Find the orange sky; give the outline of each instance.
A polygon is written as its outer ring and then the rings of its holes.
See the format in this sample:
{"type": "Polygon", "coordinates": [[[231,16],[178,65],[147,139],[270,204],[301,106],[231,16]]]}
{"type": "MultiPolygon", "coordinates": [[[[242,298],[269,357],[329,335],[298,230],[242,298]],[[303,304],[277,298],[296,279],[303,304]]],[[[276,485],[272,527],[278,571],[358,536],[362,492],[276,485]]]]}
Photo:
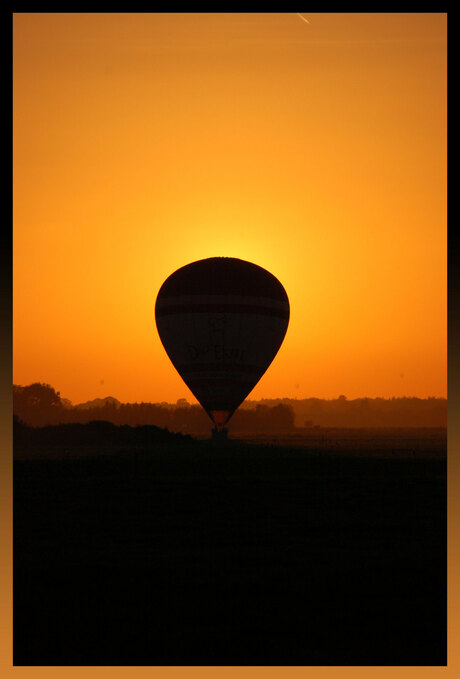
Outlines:
{"type": "Polygon", "coordinates": [[[446,14],[306,14],[309,25],[293,13],[227,14],[14,14],[13,29],[13,378],[15,383],[48,382],[74,403],[111,395],[125,402],[195,400],[172,366],[160,342],[154,320],[154,301],[164,279],[183,264],[211,256],[233,256],[259,264],[280,278],[292,304],[290,325],[280,352],[249,398],[440,396],[447,396],[446,51],[446,14]]]}

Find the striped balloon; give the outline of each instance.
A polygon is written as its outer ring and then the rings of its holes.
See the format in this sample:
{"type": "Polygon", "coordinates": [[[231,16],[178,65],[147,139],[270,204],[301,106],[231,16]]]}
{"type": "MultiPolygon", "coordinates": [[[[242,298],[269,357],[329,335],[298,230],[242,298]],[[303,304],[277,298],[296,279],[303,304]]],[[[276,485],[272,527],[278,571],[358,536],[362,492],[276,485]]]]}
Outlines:
{"type": "Polygon", "coordinates": [[[156,300],[155,313],[157,327],[161,341],[169,357],[186,384],[219,430],[223,428],[237,408],[252,390],[272,362],[286,334],[290,312],[289,301],[283,286],[271,273],[257,265],[235,258],[215,257],[191,263],[179,269],[169,276],[161,287],[156,300]]]}

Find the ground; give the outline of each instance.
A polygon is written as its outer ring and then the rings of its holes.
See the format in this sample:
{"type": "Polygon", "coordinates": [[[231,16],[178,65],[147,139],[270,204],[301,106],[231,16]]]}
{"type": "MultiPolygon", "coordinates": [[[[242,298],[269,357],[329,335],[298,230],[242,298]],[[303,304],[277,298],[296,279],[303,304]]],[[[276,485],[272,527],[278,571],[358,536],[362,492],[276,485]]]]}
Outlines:
{"type": "Polygon", "coordinates": [[[16,460],[14,464],[14,665],[446,665],[446,449],[395,452],[394,447],[374,455],[300,446],[233,443],[219,447],[203,440],[193,445],[162,446],[82,458],[16,460]]]}

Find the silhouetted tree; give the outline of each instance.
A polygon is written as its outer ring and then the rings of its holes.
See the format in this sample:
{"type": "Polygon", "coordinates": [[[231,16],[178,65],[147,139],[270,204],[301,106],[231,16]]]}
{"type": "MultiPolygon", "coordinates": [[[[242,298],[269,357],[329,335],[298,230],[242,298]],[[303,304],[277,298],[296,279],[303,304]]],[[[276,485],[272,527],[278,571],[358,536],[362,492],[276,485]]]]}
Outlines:
{"type": "Polygon", "coordinates": [[[21,419],[33,425],[53,424],[58,422],[63,407],[59,393],[51,385],[42,383],[34,383],[25,387],[13,385],[13,412],[21,419]]]}

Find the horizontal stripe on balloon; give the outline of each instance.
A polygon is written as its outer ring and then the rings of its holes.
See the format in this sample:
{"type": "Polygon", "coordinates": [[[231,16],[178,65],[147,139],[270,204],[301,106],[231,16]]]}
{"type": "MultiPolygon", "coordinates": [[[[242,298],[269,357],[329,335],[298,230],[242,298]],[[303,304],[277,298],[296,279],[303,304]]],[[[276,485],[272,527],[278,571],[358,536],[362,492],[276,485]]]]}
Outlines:
{"type": "Polygon", "coordinates": [[[239,304],[220,304],[192,304],[172,306],[164,308],[157,308],[155,312],[157,318],[169,315],[174,315],[188,313],[219,313],[223,314],[228,313],[258,315],[281,318],[285,320],[289,320],[289,308],[279,309],[281,308],[271,308],[262,306],[239,304]]]}
{"type": "Polygon", "coordinates": [[[218,376],[214,377],[185,377],[184,381],[189,385],[192,390],[196,387],[201,387],[210,388],[217,386],[247,388],[247,384],[253,384],[253,380],[249,380],[243,375],[240,380],[238,377],[225,377],[218,376]]]}
{"type": "Polygon", "coordinates": [[[181,373],[197,373],[210,371],[211,373],[216,372],[220,372],[243,373],[258,376],[264,372],[266,368],[252,365],[246,365],[234,363],[216,363],[177,364],[176,368],[181,373]]]}
{"type": "Polygon", "coordinates": [[[211,376],[204,374],[195,373],[181,376],[184,381],[188,385],[200,385],[203,387],[209,387],[217,384],[226,383],[230,381],[240,385],[241,387],[252,388],[259,381],[251,376],[244,375],[236,375],[230,376],[229,374],[225,375],[225,373],[218,375],[211,376]]]}
{"type": "Polygon", "coordinates": [[[185,295],[169,295],[162,297],[158,297],[156,303],[156,308],[163,308],[169,306],[174,306],[180,304],[246,304],[273,308],[271,307],[286,308],[290,306],[286,298],[281,301],[272,297],[252,295],[235,295],[231,294],[223,295],[206,294],[194,295],[185,295]]]}

